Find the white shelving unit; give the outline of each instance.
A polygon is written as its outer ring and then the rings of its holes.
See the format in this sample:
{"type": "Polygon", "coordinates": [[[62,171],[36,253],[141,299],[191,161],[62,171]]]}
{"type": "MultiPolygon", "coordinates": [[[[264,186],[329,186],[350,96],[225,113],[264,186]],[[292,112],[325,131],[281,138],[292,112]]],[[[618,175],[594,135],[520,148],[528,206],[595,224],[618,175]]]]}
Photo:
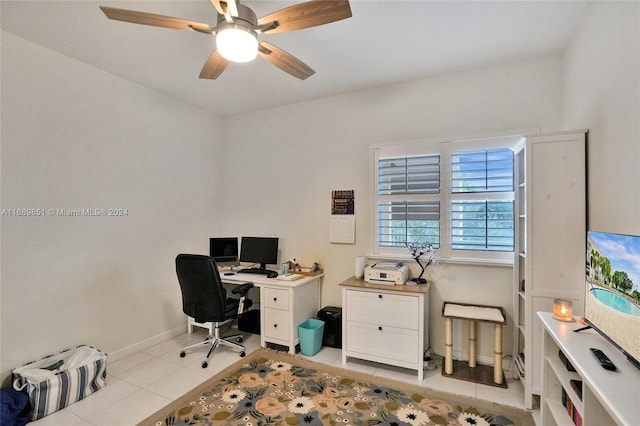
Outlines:
{"type": "Polygon", "coordinates": [[[514,297],[513,301],[514,311],[514,350],[513,357],[515,364],[513,369],[514,377],[519,378],[526,390],[525,338],[526,334],[525,308],[526,258],[526,172],[525,165],[526,143],[524,139],[515,149],[514,155],[515,199],[514,214],[516,219],[514,271],[514,297]]]}
{"type": "Polygon", "coordinates": [[[572,332],[583,325],[578,322],[563,322],[553,319],[552,313],[538,312],[539,321],[544,330],[542,346],[540,352],[543,359],[543,388],[541,396],[541,424],[574,426],[580,422],[583,426],[622,425],[638,425],[638,415],[640,404],[640,371],[627,360],[622,353],[603,337],[591,329],[576,333],[572,332]],[[603,350],[616,366],[618,371],[609,371],[602,368],[589,349],[595,347],[603,350]],[[581,382],[582,394],[578,394],[570,384],[571,379],[581,382]],[[566,398],[571,399],[575,421],[563,402],[566,398]],[[560,351],[576,371],[570,372],[560,357],[560,351]],[[563,389],[566,395],[563,399],[563,389]]]}
{"type": "Polygon", "coordinates": [[[514,149],[515,173],[515,247],[513,296],[514,321],[518,322],[514,329],[514,345],[513,356],[515,361],[514,376],[520,378],[524,388],[524,406],[533,409],[534,395],[540,395],[542,387],[542,360],[539,350],[542,340],[542,329],[535,317],[536,311],[552,311],[554,298],[571,299],[575,315],[582,315],[584,291],[586,226],[586,130],[527,136],[514,149]]]}

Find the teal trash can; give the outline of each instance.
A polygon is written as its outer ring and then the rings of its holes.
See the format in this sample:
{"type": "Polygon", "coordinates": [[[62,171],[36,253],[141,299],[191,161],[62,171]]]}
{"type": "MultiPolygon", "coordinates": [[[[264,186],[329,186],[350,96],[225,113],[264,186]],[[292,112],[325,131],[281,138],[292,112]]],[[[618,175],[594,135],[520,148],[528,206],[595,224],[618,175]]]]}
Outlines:
{"type": "Polygon", "coordinates": [[[307,319],[298,325],[298,329],[300,342],[300,349],[303,354],[309,356],[313,356],[320,350],[322,342],[324,329],[324,322],[316,319],[307,319]]]}

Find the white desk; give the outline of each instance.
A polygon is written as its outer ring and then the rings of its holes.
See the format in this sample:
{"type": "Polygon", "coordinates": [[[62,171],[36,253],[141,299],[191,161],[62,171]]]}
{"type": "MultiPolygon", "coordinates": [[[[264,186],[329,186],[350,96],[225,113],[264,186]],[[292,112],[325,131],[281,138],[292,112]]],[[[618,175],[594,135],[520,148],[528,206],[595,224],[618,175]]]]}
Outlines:
{"type": "Polygon", "coordinates": [[[309,318],[315,318],[320,308],[321,286],[323,274],[306,277],[293,281],[285,281],[256,274],[245,274],[239,273],[232,276],[221,274],[222,283],[231,284],[237,284],[245,282],[250,282],[260,289],[261,346],[265,348],[268,342],[289,347],[289,353],[295,354],[296,346],[299,342],[298,329],[298,324],[309,318]]]}

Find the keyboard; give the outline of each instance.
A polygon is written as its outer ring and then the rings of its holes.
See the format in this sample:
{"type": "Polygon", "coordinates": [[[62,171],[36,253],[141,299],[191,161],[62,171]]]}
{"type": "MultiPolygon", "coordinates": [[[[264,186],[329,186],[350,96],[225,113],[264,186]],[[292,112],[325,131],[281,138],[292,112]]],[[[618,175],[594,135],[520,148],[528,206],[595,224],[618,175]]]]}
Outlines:
{"type": "Polygon", "coordinates": [[[245,273],[250,274],[257,274],[264,275],[268,278],[274,278],[278,276],[277,272],[272,270],[255,268],[245,268],[247,269],[243,269],[236,271],[241,274],[245,273]]]}
{"type": "Polygon", "coordinates": [[[247,274],[257,274],[266,275],[266,274],[271,271],[265,269],[255,268],[247,268],[243,269],[237,270],[238,273],[247,274]]]}

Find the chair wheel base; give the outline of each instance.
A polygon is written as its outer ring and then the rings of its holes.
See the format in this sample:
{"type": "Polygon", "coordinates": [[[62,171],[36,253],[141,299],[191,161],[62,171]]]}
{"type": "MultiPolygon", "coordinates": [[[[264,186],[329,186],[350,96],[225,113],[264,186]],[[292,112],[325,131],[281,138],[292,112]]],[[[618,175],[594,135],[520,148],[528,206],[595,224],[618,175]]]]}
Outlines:
{"type": "Polygon", "coordinates": [[[207,361],[203,361],[201,365],[203,369],[204,368],[207,368],[208,366],[208,365],[207,361]]]}
{"type": "Polygon", "coordinates": [[[181,351],[183,352],[180,352],[180,356],[181,358],[185,357],[186,354],[185,351],[181,351]]]}
{"type": "Polygon", "coordinates": [[[245,357],[246,353],[243,351],[242,351],[239,353],[240,357],[245,357]]]}
{"type": "Polygon", "coordinates": [[[238,337],[237,340],[238,344],[239,343],[243,342],[243,338],[242,337],[238,337]]]}

